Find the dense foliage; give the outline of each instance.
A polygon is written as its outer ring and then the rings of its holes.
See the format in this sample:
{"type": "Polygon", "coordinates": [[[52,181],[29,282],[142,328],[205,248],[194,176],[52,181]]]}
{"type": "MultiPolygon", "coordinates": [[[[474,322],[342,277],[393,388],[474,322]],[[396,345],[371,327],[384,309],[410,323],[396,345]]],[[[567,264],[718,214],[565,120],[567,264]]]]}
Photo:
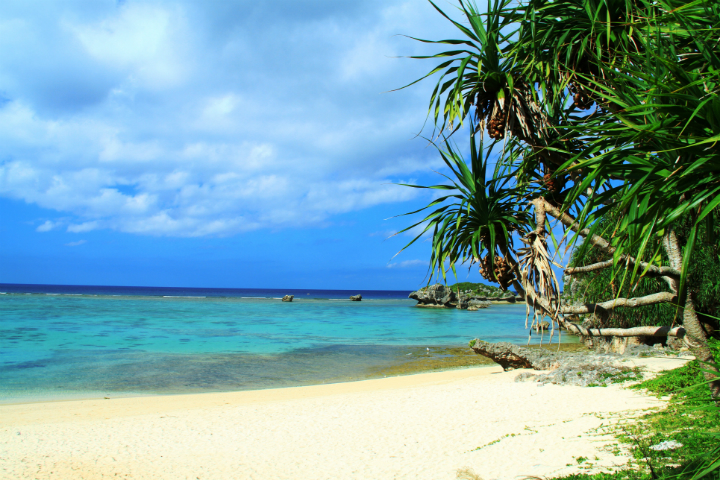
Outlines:
{"type": "MultiPolygon", "coordinates": [[[[446,269],[464,261],[479,262],[490,280],[497,281],[495,257],[518,257],[516,231],[522,235],[535,226],[527,220],[529,199],[541,197],[563,208],[594,233],[601,219],[610,209],[622,210],[611,240],[616,261],[631,250],[659,264],[658,239],[682,217],[691,219],[684,264],[688,264],[702,220],[709,223],[720,198],[720,47],[717,41],[720,22],[720,3],[712,1],[581,0],[513,2],[506,0],[490,1],[484,14],[474,4],[459,0],[465,23],[457,22],[436,6],[464,35],[460,40],[424,41],[454,48],[430,57],[442,62],[427,74],[440,76],[430,100],[430,114],[442,133],[459,128],[470,117],[476,118],[471,132],[485,132],[500,144],[488,146],[501,160],[491,179],[485,182],[485,168],[475,160],[483,158],[482,143],[473,139],[473,160],[464,169],[449,148],[443,155],[453,156],[452,170],[460,181],[450,186],[434,186],[451,190],[452,208],[437,199],[427,207],[439,207],[423,219],[434,234],[431,271],[444,275],[446,269]],[[497,217],[474,216],[473,204],[479,192],[490,203],[494,197],[469,186],[481,180],[488,188],[496,184],[505,202],[500,217],[517,219],[516,225],[499,228],[497,217]]],[[[643,271],[635,265],[632,280],[643,271]]]]}
{"type": "MultiPolygon", "coordinates": [[[[708,231],[706,224],[700,225],[698,240],[689,265],[688,286],[696,295],[695,306],[708,334],[718,335],[720,312],[720,244],[717,240],[720,236],[720,222],[712,222],[713,231],[708,231]]],[[[565,295],[566,301],[575,303],[582,302],[594,303],[617,297],[640,297],[662,290],[667,287],[662,280],[656,277],[643,277],[633,284],[629,281],[627,273],[623,268],[617,268],[577,274],[565,281],[565,295]]],[[[668,325],[677,324],[682,320],[678,318],[676,308],[668,304],[656,304],[633,309],[619,309],[612,311],[610,317],[596,326],[625,328],[648,325],[668,325]]],[[[580,250],[576,248],[568,264],[572,267],[587,265],[611,259],[610,255],[597,249],[580,250]]],[[[599,222],[598,232],[602,235],[610,236],[618,218],[617,212],[608,212],[599,222]]],[[[680,223],[678,231],[681,237],[688,235],[689,225],[680,223]]],[[[668,265],[667,258],[663,253],[660,261],[662,265],[668,265]]],[[[637,247],[629,251],[633,255],[637,255],[637,247]]],[[[601,319],[593,319],[597,322],[601,319]]]]}
{"type": "MultiPolygon", "coordinates": [[[[430,280],[463,263],[477,264],[482,276],[506,289],[511,285],[534,307],[533,325],[539,321],[538,311],[575,332],[590,332],[565,320],[563,315],[593,313],[606,319],[610,310],[662,304],[674,306],[696,358],[709,362],[712,358],[696,307],[703,301],[707,312],[716,311],[716,227],[720,196],[720,2],[714,0],[490,0],[483,12],[472,1],[458,0],[462,21],[456,21],[433,3],[438,12],[457,27],[461,38],[427,42],[451,48],[427,58],[438,62],[425,77],[440,76],[430,98],[429,111],[440,137],[451,135],[466,124],[470,133],[470,157],[468,161],[445,140],[441,154],[450,171],[450,184],[430,186],[447,194],[414,213],[427,213],[414,226],[423,225],[432,235],[430,280]],[[564,244],[574,246],[582,236],[576,258],[584,258],[591,247],[603,251],[612,261],[585,267],[584,273],[613,267],[603,303],[567,307],[560,302],[560,287],[552,267],[564,244]],[[656,289],[655,293],[635,298],[618,298],[619,294],[656,289]],[[550,221],[560,222],[567,234],[557,239],[550,221]]],[[[711,394],[720,401],[720,377],[709,374],[711,394]]],[[[624,323],[641,322],[642,313],[624,323]]]]}

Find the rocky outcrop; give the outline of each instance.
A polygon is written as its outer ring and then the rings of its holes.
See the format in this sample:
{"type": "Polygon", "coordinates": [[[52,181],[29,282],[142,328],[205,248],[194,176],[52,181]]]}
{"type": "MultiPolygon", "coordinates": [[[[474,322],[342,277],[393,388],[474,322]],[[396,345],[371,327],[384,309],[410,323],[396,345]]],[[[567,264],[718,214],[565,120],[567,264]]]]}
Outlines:
{"type": "Polygon", "coordinates": [[[495,296],[497,297],[475,295],[469,295],[469,298],[482,302],[499,303],[515,303],[522,300],[522,298],[513,296],[513,295],[502,297],[495,296]]]}
{"type": "Polygon", "coordinates": [[[455,308],[459,309],[468,309],[469,305],[469,298],[463,295],[460,295],[456,302],[455,308]]]}
{"type": "Polygon", "coordinates": [[[455,293],[441,284],[435,284],[423,289],[413,292],[409,296],[409,298],[416,300],[419,306],[435,306],[452,308],[457,301],[455,293]]]}
{"type": "Polygon", "coordinates": [[[490,306],[490,302],[482,302],[484,303],[470,304],[467,309],[469,311],[476,311],[480,309],[488,308],[490,306]]]}
{"type": "Polygon", "coordinates": [[[491,343],[476,339],[469,343],[474,352],[489,358],[495,362],[501,365],[504,370],[511,370],[517,368],[531,368],[537,370],[547,370],[559,367],[561,357],[557,354],[544,350],[538,350],[525,348],[504,342],[495,343],[491,343]]]}
{"type": "Polygon", "coordinates": [[[285,295],[282,299],[283,302],[292,302],[294,298],[294,295],[285,295]]]}
{"type": "Polygon", "coordinates": [[[574,385],[579,386],[606,386],[619,381],[642,379],[642,375],[636,368],[632,368],[625,363],[633,357],[664,356],[676,359],[678,354],[670,348],[657,344],[651,347],[644,345],[628,345],[623,353],[606,353],[602,354],[592,351],[562,352],[526,348],[506,343],[490,343],[475,339],[470,342],[470,346],[476,353],[487,357],[499,364],[506,370],[525,368],[546,371],[536,372],[523,372],[515,377],[515,381],[533,381],[543,384],[574,385]]]}
{"type": "Polygon", "coordinates": [[[482,300],[475,298],[471,298],[468,303],[469,304],[468,309],[473,308],[476,310],[478,309],[482,309],[490,307],[491,303],[490,301],[482,300]]]}
{"type": "Polygon", "coordinates": [[[357,295],[350,296],[349,299],[352,301],[360,301],[362,300],[362,296],[361,294],[357,294],[357,295]]]}
{"type": "Polygon", "coordinates": [[[459,293],[441,284],[435,284],[411,293],[408,297],[417,301],[419,306],[428,307],[440,307],[476,310],[489,307],[493,303],[514,303],[517,301],[515,296],[511,292],[506,292],[504,296],[493,296],[479,295],[470,291],[460,291],[459,293]]]}
{"type": "Polygon", "coordinates": [[[550,323],[547,321],[542,321],[533,327],[536,332],[547,331],[550,327],[550,323]]]}

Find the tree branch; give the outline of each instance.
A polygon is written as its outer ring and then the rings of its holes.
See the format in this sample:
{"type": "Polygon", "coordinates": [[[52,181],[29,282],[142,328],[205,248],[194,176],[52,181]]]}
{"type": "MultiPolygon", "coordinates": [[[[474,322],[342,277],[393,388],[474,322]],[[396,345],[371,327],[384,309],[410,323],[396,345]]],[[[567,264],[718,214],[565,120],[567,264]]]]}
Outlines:
{"type": "MultiPolygon", "coordinates": [[[[544,211],[556,218],[567,227],[583,236],[594,246],[612,255],[616,249],[610,245],[608,241],[597,235],[591,235],[588,228],[578,231],[579,227],[575,219],[566,213],[562,212],[544,199],[540,197],[536,200],[543,203],[544,211]]],[[[638,264],[640,269],[644,270],[647,269],[646,275],[655,276],[665,276],[680,279],[680,271],[671,267],[659,267],[651,265],[646,262],[639,262],[633,257],[626,255],[621,255],[619,261],[634,264],[638,264]]],[[[568,273],[568,269],[566,269],[566,274],[572,275],[572,273],[568,273]]]]}
{"type": "MultiPolygon", "coordinates": [[[[683,310],[683,325],[687,332],[687,343],[697,360],[705,363],[703,375],[708,380],[712,396],[716,403],[720,405],[720,372],[718,366],[715,362],[713,354],[708,346],[707,337],[695,312],[694,299],[694,292],[686,287],[685,304],[683,310]]],[[[671,265],[678,269],[682,269],[682,249],[674,231],[670,230],[662,240],[671,265]]],[[[679,289],[679,282],[675,281],[675,290],[679,289]]],[[[678,292],[679,297],[684,292],[678,292]]]]}
{"type": "Polygon", "coordinates": [[[567,321],[565,326],[570,330],[567,325],[575,327],[580,334],[586,336],[607,336],[620,337],[643,336],[652,336],[663,337],[668,336],[683,337],[686,333],[684,327],[654,326],[637,327],[622,329],[624,328],[586,328],[567,321]]]}
{"type": "MultiPolygon", "coordinates": [[[[685,329],[681,327],[672,328],[665,326],[659,327],[655,326],[637,327],[625,329],[619,328],[589,329],[566,320],[562,315],[566,313],[584,313],[597,312],[600,308],[606,315],[608,310],[620,307],[630,308],[673,300],[676,296],[668,292],[661,292],[650,296],[630,299],[619,299],[599,304],[589,304],[577,307],[567,306],[561,308],[561,314],[554,319],[571,333],[586,336],[616,336],[620,337],[641,336],[669,336],[684,337],[685,329]],[[651,301],[651,297],[655,297],[655,301],[651,301]]],[[[527,302],[532,306],[541,308],[549,316],[553,318],[552,309],[547,301],[539,297],[533,292],[523,292],[527,302]]],[[[513,283],[518,292],[522,291],[521,286],[517,281],[513,283]]]]}
{"type": "Polygon", "coordinates": [[[535,233],[540,236],[544,235],[545,231],[546,211],[546,205],[550,204],[542,197],[538,197],[530,202],[535,207],[536,227],[535,233]]]}
{"type": "MultiPolygon", "coordinates": [[[[587,328],[569,321],[563,317],[562,313],[585,313],[596,312],[601,309],[603,314],[607,315],[607,310],[622,307],[632,308],[644,305],[676,300],[676,296],[668,292],[663,292],[645,297],[629,299],[624,298],[598,304],[589,304],[576,307],[570,306],[562,307],[560,316],[554,317],[553,310],[548,301],[536,295],[534,291],[525,291],[518,280],[514,278],[513,285],[520,296],[524,298],[527,303],[535,308],[539,308],[573,334],[587,336],[605,336],[622,337],[641,336],[664,337],[670,336],[681,337],[685,335],[684,327],[653,326],[637,327],[625,329],[619,328],[587,328]]],[[[513,266],[517,269],[517,265],[513,266]]]]}
{"type": "Polygon", "coordinates": [[[591,271],[600,270],[612,266],[613,262],[613,259],[585,266],[579,267],[569,267],[564,270],[565,275],[571,276],[575,274],[582,273],[586,273],[591,271]]]}
{"type": "MultiPolygon", "coordinates": [[[[571,276],[575,274],[588,272],[607,268],[613,265],[613,259],[581,267],[570,267],[565,269],[564,274],[571,276]]],[[[646,272],[645,276],[650,277],[656,277],[663,276],[679,278],[679,272],[670,267],[663,266],[661,267],[652,267],[646,272]]],[[[621,259],[627,261],[629,258],[623,256],[621,259]]],[[[630,256],[630,262],[634,263],[634,259],[630,256]]],[[[640,266],[643,266],[645,262],[640,262],[640,266]]]]}
{"type": "Polygon", "coordinates": [[[619,298],[596,304],[588,304],[576,306],[567,306],[561,307],[560,312],[564,314],[575,314],[596,313],[599,309],[603,315],[608,311],[617,308],[636,308],[642,306],[668,302],[677,302],[677,296],[669,292],[659,292],[648,296],[626,299],[628,298],[619,298]]]}

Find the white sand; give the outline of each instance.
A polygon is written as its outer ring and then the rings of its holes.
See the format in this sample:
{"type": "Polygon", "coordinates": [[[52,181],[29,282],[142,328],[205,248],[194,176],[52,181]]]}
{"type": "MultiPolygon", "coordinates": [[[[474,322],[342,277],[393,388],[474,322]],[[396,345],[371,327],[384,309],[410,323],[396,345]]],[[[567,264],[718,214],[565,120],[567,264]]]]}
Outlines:
{"type": "MultiPolygon", "coordinates": [[[[554,476],[579,471],[574,457],[588,457],[597,469],[625,463],[627,458],[615,456],[609,451],[616,442],[612,436],[602,435],[602,425],[637,415],[640,410],[662,405],[659,400],[616,386],[605,388],[588,388],[513,382],[518,371],[503,373],[498,366],[329,385],[247,392],[58,402],[0,406],[0,479],[99,479],[103,478],[176,479],[455,479],[458,469],[468,467],[486,480],[518,478],[525,475],[554,476]]],[[[655,369],[677,367],[681,361],[669,361],[655,369]]]]}

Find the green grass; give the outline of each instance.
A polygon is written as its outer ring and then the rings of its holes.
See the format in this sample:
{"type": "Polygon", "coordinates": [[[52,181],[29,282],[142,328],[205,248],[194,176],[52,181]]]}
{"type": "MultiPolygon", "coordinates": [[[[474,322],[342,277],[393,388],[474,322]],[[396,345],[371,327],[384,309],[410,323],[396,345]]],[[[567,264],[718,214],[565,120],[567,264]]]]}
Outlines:
{"type": "MultiPolygon", "coordinates": [[[[667,407],[644,415],[634,422],[617,428],[616,433],[620,442],[628,444],[632,452],[633,462],[629,468],[614,473],[578,474],[563,477],[572,480],[649,480],[654,479],[675,480],[720,480],[720,407],[711,401],[708,388],[704,383],[700,364],[694,361],[680,368],[662,373],[655,378],[631,387],[643,390],[659,396],[671,396],[667,407]],[[681,448],[657,451],[649,447],[671,440],[682,444],[681,448]]],[[[711,340],[716,361],[720,361],[720,342],[711,340]]]]}
{"type": "MultiPolygon", "coordinates": [[[[607,373],[599,374],[602,380],[610,379],[612,384],[618,384],[633,381],[638,381],[643,379],[643,374],[639,367],[631,368],[623,367],[619,373],[607,373]]],[[[598,384],[591,383],[587,385],[590,387],[595,387],[599,386],[606,387],[606,383],[598,384]]],[[[579,376],[582,372],[578,372],[579,376]]]]}

